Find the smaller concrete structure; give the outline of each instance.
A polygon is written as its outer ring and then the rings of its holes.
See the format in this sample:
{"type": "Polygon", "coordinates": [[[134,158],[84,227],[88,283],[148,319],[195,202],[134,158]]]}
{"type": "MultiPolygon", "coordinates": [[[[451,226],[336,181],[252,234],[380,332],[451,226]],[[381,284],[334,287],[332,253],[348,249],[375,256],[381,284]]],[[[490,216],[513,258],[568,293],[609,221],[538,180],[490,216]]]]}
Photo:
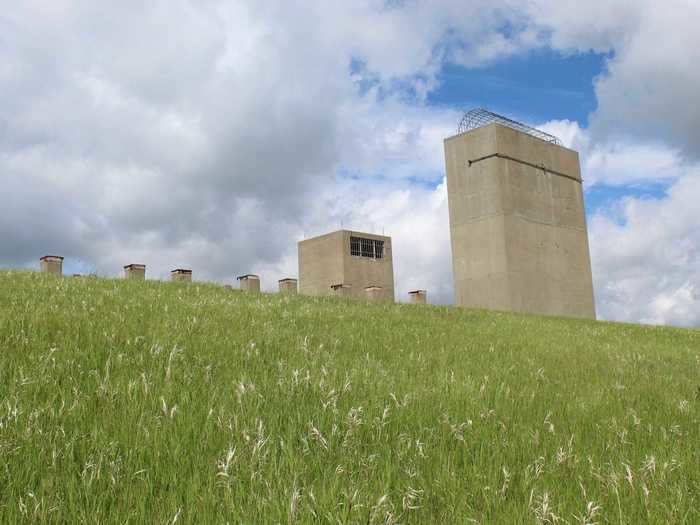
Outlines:
{"type": "Polygon", "coordinates": [[[347,230],[340,230],[334,232],[303,240],[298,243],[299,285],[298,290],[301,295],[322,296],[331,293],[337,295],[333,287],[341,284],[350,286],[350,290],[341,292],[360,300],[366,299],[365,288],[373,286],[380,287],[385,300],[394,301],[394,285],[391,237],[347,230]]]}
{"type": "Polygon", "coordinates": [[[178,282],[192,282],[192,270],[188,269],[176,269],[171,271],[171,280],[178,282]]]}
{"type": "Polygon", "coordinates": [[[382,287],[378,286],[371,285],[364,288],[365,296],[366,300],[370,302],[380,302],[386,299],[384,291],[382,287]]]}
{"type": "Polygon", "coordinates": [[[40,258],[40,265],[42,273],[49,273],[53,274],[62,275],[62,264],[65,257],[59,256],[50,255],[46,255],[40,258]]]}
{"type": "Polygon", "coordinates": [[[330,286],[332,295],[338,297],[342,297],[346,298],[351,297],[352,293],[352,286],[348,284],[335,284],[330,286]]]}
{"type": "Polygon", "coordinates": [[[245,275],[237,277],[240,283],[240,289],[247,292],[258,293],[260,292],[260,279],[258,275],[250,274],[245,275]]]}
{"type": "Polygon", "coordinates": [[[409,292],[409,298],[411,304],[427,304],[427,290],[414,290],[409,292]]]}
{"type": "Polygon", "coordinates": [[[124,266],[124,277],[127,279],[141,280],[145,280],[146,265],[142,264],[131,264],[124,266]]]}
{"type": "Polygon", "coordinates": [[[291,278],[286,278],[278,281],[279,288],[279,292],[281,293],[296,294],[298,289],[297,284],[297,279],[291,278]]]}

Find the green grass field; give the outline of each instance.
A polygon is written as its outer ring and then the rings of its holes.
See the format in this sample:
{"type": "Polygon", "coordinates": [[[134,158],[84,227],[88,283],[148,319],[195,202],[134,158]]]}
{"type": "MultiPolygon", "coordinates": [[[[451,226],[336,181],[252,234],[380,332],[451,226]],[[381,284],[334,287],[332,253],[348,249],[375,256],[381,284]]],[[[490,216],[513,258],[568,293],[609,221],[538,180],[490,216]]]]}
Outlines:
{"type": "Polygon", "coordinates": [[[700,523],[700,331],[521,316],[451,308],[352,303],[334,299],[244,294],[211,284],[181,284],[46,276],[35,272],[0,272],[0,523],[338,523],[448,523],[700,523]]]}

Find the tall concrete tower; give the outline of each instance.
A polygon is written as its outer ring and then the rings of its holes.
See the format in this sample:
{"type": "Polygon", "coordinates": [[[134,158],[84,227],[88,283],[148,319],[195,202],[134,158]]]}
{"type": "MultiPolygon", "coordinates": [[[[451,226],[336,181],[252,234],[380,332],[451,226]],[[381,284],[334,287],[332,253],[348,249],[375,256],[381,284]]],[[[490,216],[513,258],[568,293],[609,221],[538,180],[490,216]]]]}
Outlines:
{"type": "Polygon", "coordinates": [[[588,240],[578,153],[561,146],[554,136],[478,108],[466,114],[456,135],[444,140],[452,255],[456,304],[461,306],[530,313],[595,318],[595,310],[588,240]]]}

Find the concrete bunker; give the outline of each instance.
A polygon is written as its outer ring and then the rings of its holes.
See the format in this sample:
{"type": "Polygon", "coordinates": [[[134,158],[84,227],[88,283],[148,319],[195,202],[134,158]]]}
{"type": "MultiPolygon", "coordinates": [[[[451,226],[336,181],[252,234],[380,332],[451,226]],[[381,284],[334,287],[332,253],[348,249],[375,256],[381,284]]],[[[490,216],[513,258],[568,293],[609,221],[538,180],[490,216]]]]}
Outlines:
{"type": "Polygon", "coordinates": [[[298,242],[299,268],[299,294],[318,296],[330,294],[359,299],[367,299],[366,287],[376,287],[381,290],[372,292],[383,300],[394,301],[394,282],[391,237],[347,230],[333,232],[298,242]]]}

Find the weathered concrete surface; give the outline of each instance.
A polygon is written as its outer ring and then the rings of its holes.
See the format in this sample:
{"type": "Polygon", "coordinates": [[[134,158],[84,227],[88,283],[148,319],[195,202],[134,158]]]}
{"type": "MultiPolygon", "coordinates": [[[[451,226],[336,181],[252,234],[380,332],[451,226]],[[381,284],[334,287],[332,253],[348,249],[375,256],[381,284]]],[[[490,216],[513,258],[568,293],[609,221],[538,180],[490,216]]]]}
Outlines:
{"type": "Polygon", "coordinates": [[[239,276],[238,278],[240,285],[240,290],[253,293],[260,293],[260,279],[258,275],[250,274],[239,276]]]}
{"type": "Polygon", "coordinates": [[[41,272],[62,275],[62,267],[63,257],[59,256],[46,255],[40,258],[40,264],[41,272]]]}
{"type": "Polygon", "coordinates": [[[381,289],[381,300],[394,301],[394,286],[392,249],[390,237],[346,230],[340,230],[335,232],[298,242],[299,294],[318,296],[327,295],[341,295],[359,299],[366,299],[365,288],[373,286],[381,289]],[[384,241],[384,256],[381,260],[351,255],[350,238],[354,236],[384,241]],[[347,288],[332,289],[344,284],[347,288]]]}
{"type": "Polygon", "coordinates": [[[575,151],[551,144],[499,124],[491,124],[444,140],[456,305],[462,306],[531,313],[596,318],[586,223],[578,155],[575,151]]]}
{"type": "Polygon", "coordinates": [[[291,278],[286,278],[278,281],[279,289],[279,293],[296,294],[298,287],[297,283],[297,279],[291,278]]]}
{"type": "Polygon", "coordinates": [[[124,266],[124,275],[126,279],[145,280],[146,266],[142,264],[132,264],[124,266]]]}

